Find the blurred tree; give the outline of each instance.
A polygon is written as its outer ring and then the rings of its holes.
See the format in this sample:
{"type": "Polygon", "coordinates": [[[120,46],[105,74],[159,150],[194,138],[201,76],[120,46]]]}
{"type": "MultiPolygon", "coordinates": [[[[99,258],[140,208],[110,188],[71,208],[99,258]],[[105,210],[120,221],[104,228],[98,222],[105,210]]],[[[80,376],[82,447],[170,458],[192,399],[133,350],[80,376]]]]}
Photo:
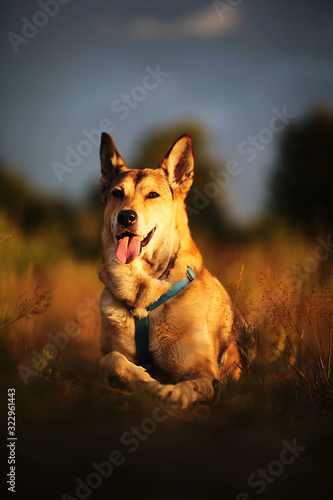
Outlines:
{"type": "Polygon", "coordinates": [[[100,185],[93,185],[83,203],[77,207],[74,215],[75,225],[72,229],[70,237],[71,245],[77,256],[84,258],[101,258],[101,232],[103,221],[104,205],[101,198],[100,185]]]}
{"type": "Polygon", "coordinates": [[[271,185],[272,191],[272,205],[275,213],[284,217],[291,223],[295,223],[310,234],[330,231],[333,226],[333,111],[326,107],[321,107],[314,110],[308,117],[288,126],[282,136],[280,157],[275,169],[271,185]]]}
{"type": "Polygon", "coordinates": [[[7,166],[0,164],[0,209],[4,209],[13,222],[15,224],[21,227],[24,232],[29,233],[35,232],[39,230],[43,227],[52,227],[57,226],[60,230],[64,230],[64,225],[71,219],[71,211],[69,206],[59,198],[50,196],[49,193],[45,194],[37,189],[23,177],[13,171],[7,166]]]}
{"type": "Polygon", "coordinates": [[[103,206],[100,195],[100,190],[94,189],[84,203],[72,205],[61,199],[39,190],[21,176],[14,172],[7,166],[0,163],[0,213],[2,209],[14,226],[18,226],[26,235],[37,234],[42,238],[47,238],[47,244],[56,246],[60,253],[65,249],[73,252],[78,258],[93,258],[100,257],[100,236],[103,218],[103,206]]]}
{"type": "Polygon", "coordinates": [[[214,159],[209,151],[208,135],[202,127],[192,122],[185,122],[158,130],[149,135],[147,139],[143,141],[138,154],[131,167],[140,169],[157,167],[161,162],[173,143],[184,133],[188,133],[192,136],[195,167],[193,185],[186,199],[187,209],[191,228],[208,231],[216,238],[224,237],[229,230],[223,188],[216,180],[217,174],[221,174],[224,169],[224,165],[214,159]]]}

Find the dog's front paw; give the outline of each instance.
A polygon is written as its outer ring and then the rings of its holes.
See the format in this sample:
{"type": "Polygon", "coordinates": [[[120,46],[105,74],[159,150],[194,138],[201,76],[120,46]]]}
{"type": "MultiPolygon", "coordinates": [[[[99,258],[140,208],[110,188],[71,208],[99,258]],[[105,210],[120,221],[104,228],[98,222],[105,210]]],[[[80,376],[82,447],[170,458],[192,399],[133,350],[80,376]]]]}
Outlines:
{"type": "Polygon", "coordinates": [[[169,384],[165,385],[160,385],[155,389],[153,394],[155,399],[163,401],[166,404],[173,409],[185,409],[193,402],[193,398],[189,392],[184,389],[180,384],[172,385],[174,384],[169,384]]]}

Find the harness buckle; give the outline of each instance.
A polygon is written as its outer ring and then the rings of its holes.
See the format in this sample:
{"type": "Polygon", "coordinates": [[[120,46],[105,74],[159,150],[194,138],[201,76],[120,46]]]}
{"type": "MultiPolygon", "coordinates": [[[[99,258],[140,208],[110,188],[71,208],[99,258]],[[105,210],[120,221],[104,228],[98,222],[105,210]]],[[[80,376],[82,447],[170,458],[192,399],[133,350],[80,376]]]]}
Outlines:
{"type": "Polygon", "coordinates": [[[189,281],[193,281],[195,277],[195,273],[193,271],[189,266],[187,269],[187,273],[186,275],[189,280],[189,281]]]}

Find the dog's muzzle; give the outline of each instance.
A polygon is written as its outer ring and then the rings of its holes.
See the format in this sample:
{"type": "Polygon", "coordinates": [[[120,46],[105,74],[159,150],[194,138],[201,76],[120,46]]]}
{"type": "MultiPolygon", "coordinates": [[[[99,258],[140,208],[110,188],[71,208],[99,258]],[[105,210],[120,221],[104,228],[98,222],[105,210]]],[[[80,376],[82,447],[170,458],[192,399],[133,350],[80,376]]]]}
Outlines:
{"type": "Polygon", "coordinates": [[[126,230],[115,235],[117,246],[115,251],[117,260],[123,264],[129,264],[132,262],[141,254],[143,247],[147,246],[151,239],[156,229],[156,227],[151,230],[146,236],[138,235],[131,231],[131,226],[135,224],[137,217],[135,212],[131,210],[119,212],[117,219],[118,223],[126,230]]]}

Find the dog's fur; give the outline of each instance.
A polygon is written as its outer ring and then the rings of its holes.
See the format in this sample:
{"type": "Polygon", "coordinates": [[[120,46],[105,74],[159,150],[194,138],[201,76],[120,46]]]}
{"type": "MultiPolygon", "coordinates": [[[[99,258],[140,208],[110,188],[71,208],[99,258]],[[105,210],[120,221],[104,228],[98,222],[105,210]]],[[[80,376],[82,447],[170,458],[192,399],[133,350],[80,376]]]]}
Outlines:
{"type": "Polygon", "coordinates": [[[105,284],[100,303],[102,319],[101,338],[101,368],[106,375],[119,380],[132,389],[143,387],[167,403],[184,408],[195,401],[213,396],[213,381],[220,378],[218,361],[224,352],[224,369],[237,377],[239,371],[237,346],[232,337],[233,312],[228,294],[219,282],[203,267],[202,258],[190,234],[184,200],[192,184],[194,163],[191,137],[187,134],[178,138],[157,169],[131,170],[126,167],[110,136],[102,133],[100,153],[102,175],[101,180],[102,198],[105,204],[104,223],[102,234],[103,263],[100,270],[100,279],[105,284]],[[153,361],[151,374],[136,363],[135,329],[134,319],[124,302],[133,308],[133,314],[139,317],[147,316],[146,306],[155,301],[173,285],[184,279],[189,265],[197,276],[184,289],[168,301],[149,313],[149,344],[153,361]],[[141,245],[130,250],[123,242],[140,241],[141,245]],[[125,212],[134,215],[135,220],[127,221],[120,214],[125,212]],[[119,244],[119,237],[125,234],[128,239],[119,244]]]}

